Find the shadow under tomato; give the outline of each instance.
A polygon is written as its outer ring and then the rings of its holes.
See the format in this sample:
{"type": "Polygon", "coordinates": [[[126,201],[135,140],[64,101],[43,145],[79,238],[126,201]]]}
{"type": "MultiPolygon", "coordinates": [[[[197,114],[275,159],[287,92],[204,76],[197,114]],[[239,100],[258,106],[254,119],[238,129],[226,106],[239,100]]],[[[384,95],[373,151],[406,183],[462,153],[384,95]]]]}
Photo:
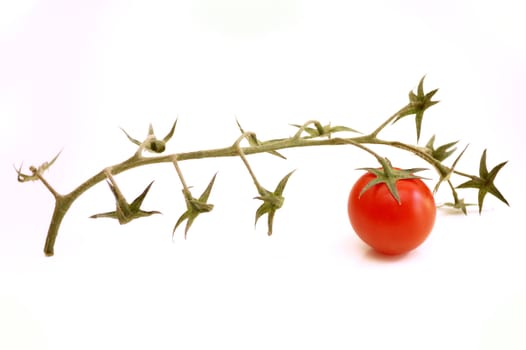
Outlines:
{"type": "Polygon", "coordinates": [[[357,237],[352,235],[348,235],[342,240],[340,247],[345,255],[348,255],[358,257],[362,257],[365,261],[385,263],[395,262],[405,260],[411,257],[415,252],[414,250],[403,254],[391,255],[383,254],[375,250],[366,244],[357,237]]]}
{"type": "MultiPolygon", "coordinates": [[[[477,214],[478,215],[479,214],[479,210],[477,206],[476,205],[472,205],[467,208],[467,214],[464,214],[461,210],[449,207],[443,206],[438,206],[437,209],[437,213],[439,213],[446,216],[456,216],[463,217],[467,215],[477,214]]],[[[489,209],[483,208],[482,213],[486,212],[490,212],[495,211],[491,208],[489,209]]]]}
{"type": "Polygon", "coordinates": [[[406,253],[394,255],[389,255],[381,253],[368,246],[364,245],[363,249],[366,260],[378,262],[393,262],[400,261],[406,259],[412,253],[411,251],[406,253]]]}

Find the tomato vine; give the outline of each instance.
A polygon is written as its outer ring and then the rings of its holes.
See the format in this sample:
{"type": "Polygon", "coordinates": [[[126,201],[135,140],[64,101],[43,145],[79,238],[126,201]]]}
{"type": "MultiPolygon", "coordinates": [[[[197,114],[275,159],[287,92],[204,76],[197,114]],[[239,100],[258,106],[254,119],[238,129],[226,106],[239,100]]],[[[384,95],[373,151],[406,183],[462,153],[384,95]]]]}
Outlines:
{"type": "Polygon", "coordinates": [[[256,187],[257,194],[255,198],[263,202],[256,212],[255,221],[267,214],[268,235],[273,233],[273,222],[275,214],[283,205],[285,187],[293,172],[288,172],[277,185],[273,192],[262,186],[251,167],[247,156],[259,153],[268,153],[281,158],[286,158],[278,151],[291,148],[337,145],[349,145],[357,147],[373,155],[379,163],[382,170],[381,181],[387,184],[393,196],[399,200],[394,183],[401,179],[414,177],[413,173],[418,169],[401,170],[393,168],[388,160],[366,146],[376,144],[389,146],[410,152],[427,162],[436,170],[438,177],[434,190],[435,193],[442,183],[447,183],[451,192],[453,200],[442,205],[458,209],[467,215],[467,206],[472,205],[459,196],[458,189],[472,188],[478,190],[478,210],[482,212],[485,196],[489,193],[504,203],[510,205],[495,185],[496,176],[507,162],[501,162],[489,172],[486,162],[487,150],[483,152],[480,162],[479,175],[473,175],[457,170],[456,167],[466,148],[461,151],[450,166],[443,163],[457,151],[456,142],[452,142],[436,147],[434,135],[424,147],[393,140],[387,140],[377,137],[384,128],[411,115],[415,115],[416,135],[418,144],[425,110],[439,102],[432,99],[438,90],[424,91],[424,76],[414,91],[409,91],[409,102],[403,107],[387,119],[369,134],[360,134],[355,129],[345,126],[322,125],[318,120],[310,120],[301,125],[293,124],[297,131],[292,137],[263,140],[258,139],[255,133],[245,131],[237,121],[241,134],[232,145],[220,148],[162,155],[176,130],[176,119],[166,136],[160,139],[155,136],[153,125],[149,125],[147,138],[142,142],[132,137],[123,129],[126,138],[138,147],[132,156],[119,163],[106,167],[86,180],[68,194],[59,194],[43,175],[56,161],[60,152],[50,161],[37,166],[29,166],[29,173],[23,173],[22,166],[15,168],[18,182],[40,181],[54,197],[55,205],[45,242],[44,253],[48,256],[52,256],[61,223],[73,202],[97,183],[106,180],[116,200],[115,211],[92,215],[91,218],[116,218],[122,225],[139,218],[159,213],[159,211],[145,211],[140,207],[152,184],[151,182],[135,200],[129,203],[120,190],[114,176],[130,169],[159,163],[173,163],[178,177],[183,187],[183,197],[187,209],[176,222],[172,234],[186,219],[185,238],[190,227],[199,214],[212,211],[214,206],[208,202],[216,176],[215,174],[200,197],[195,199],[186,183],[178,162],[193,159],[202,159],[216,157],[239,157],[243,162],[256,187]],[[452,182],[453,175],[467,180],[456,187],[452,182]],[[243,141],[248,142],[248,146],[240,146],[243,141]],[[354,134],[342,138],[342,134],[354,134]]]}

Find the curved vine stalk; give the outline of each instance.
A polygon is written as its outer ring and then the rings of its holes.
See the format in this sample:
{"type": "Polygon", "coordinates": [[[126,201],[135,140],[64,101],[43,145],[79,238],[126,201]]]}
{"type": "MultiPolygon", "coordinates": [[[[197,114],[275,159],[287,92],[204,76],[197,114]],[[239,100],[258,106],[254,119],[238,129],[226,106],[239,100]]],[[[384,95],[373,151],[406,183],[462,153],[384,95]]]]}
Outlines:
{"type": "Polygon", "coordinates": [[[496,175],[506,162],[501,163],[488,172],[486,164],[486,151],[483,152],[480,163],[479,175],[473,175],[454,169],[465,150],[464,149],[450,167],[445,165],[443,161],[456,151],[454,142],[435,148],[434,137],[424,147],[378,138],[379,133],[389,125],[409,115],[415,115],[418,141],[424,111],[438,102],[431,100],[437,89],[424,94],[422,77],[418,86],[416,95],[412,90],[409,94],[409,103],[386,120],[370,134],[351,137],[333,137],[337,133],[357,133],[354,129],[344,126],[322,125],[319,121],[311,120],[302,125],[292,125],[298,128],[294,136],[266,141],[259,141],[254,132],[245,132],[237,122],[242,135],[229,147],[163,155],[144,156],[143,152],[161,153],[165,151],[166,144],[175,132],[176,120],[169,132],[162,140],[156,138],[150,124],[147,139],[141,142],[133,138],[123,130],[127,138],[139,147],[131,157],[117,164],[105,168],[86,180],[68,194],[59,194],[44,177],[44,173],[56,160],[58,156],[38,167],[30,167],[31,174],[22,174],[22,167],[16,169],[18,182],[41,181],[54,197],[55,204],[44,247],[45,256],[52,256],[62,220],[72,205],[82,194],[101,181],[110,179],[109,184],[117,200],[116,211],[107,213],[93,215],[92,217],[109,217],[118,218],[120,223],[124,224],[138,217],[149,215],[158,211],[146,212],[141,210],[140,206],[150,186],[130,204],[126,202],[113,176],[131,169],[158,163],[173,163],[183,187],[183,194],[188,209],[179,219],[174,229],[184,220],[188,220],[184,235],[198,214],[212,210],[213,204],[206,203],[215,179],[215,175],[203,194],[197,199],[192,196],[178,164],[184,160],[224,157],[240,157],[247,169],[255,184],[258,194],[255,198],[264,201],[256,213],[256,221],[264,214],[268,215],[269,236],[272,232],[272,222],[275,212],[283,203],[283,190],[292,172],[284,177],[274,192],[268,191],[260,184],[250,166],[246,156],[261,153],[269,153],[284,159],[277,151],[287,149],[320,146],[351,145],[372,154],[379,163],[391,185],[393,197],[397,198],[395,182],[401,178],[414,177],[412,173],[421,169],[409,169],[405,172],[393,169],[389,161],[364,145],[385,145],[409,152],[424,160],[435,169],[439,177],[435,191],[442,182],[448,183],[454,201],[443,204],[467,213],[466,207],[473,204],[467,204],[458,195],[457,188],[474,188],[478,190],[478,201],[479,213],[482,209],[485,196],[488,192],[509,206],[506,200],[494,185],[496,175]],[[453,174],[462,177],[467,181],[455,187],[451,179],[453,174]],[[249,146],[241,147],[240,142],[247,139],[249,146]]]}

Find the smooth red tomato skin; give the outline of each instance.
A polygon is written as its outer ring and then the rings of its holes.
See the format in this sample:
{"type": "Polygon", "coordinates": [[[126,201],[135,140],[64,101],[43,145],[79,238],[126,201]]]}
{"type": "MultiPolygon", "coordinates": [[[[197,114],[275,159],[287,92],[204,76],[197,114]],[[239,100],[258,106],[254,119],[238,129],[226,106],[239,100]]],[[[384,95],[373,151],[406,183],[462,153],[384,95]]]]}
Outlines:
{"type": "Polygon", "coordinates": [[[348,213],[351,224],[357,235],[366,243],[378,252],[389,255],[396,255],[406,253],[414,249],[424,242],[432,230],[436,215],[436,205],[432,194],[427,186],[419,179],[404,179],[397,181],[396,185],[401,201],[400,205],[390,192],[386,184],[382,183],[375,185],[368,189],[360,196],[363,187],[377,176],[371,173],[366,173],[357,180],[350,193],[348,203],[348,213]]]}

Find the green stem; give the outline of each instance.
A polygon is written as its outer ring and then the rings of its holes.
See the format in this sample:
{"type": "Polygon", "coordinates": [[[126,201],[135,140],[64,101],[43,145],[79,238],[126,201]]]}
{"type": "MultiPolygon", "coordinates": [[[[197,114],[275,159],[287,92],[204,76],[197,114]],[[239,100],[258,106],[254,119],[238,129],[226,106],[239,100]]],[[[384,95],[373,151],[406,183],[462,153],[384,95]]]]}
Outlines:
{"type": "Polygon", "coordinates": [[[105,169],[104,170],[104,174],[113,187],[114,192],[115,191],[117,198],[118,202],[122,202],[122,201],[126,202],[124,198],[125,198],[115,180],[113,177],[112,172],[112,168],[110,167],[105,169]]]}
{"type": "Polygon", "coordinates": [[[454,203],[457,203],[458,201],[458,194],[454,186],[450,180],[447,180],[447,182],[449,186],[452,193],[454,199],[454,203]]]}
{"type": "Polygon", "coordinates": [[[174,165],[176,171],[183,187],[183,191],[185,195],[186,196],[189,192],[190,194],[189,188],[185,180],[181,170],[178,163],[176,154],[172,157],[172,161],[174,165]]]}
{"type": "MultiPolygon", "coordinates": [[[[359,141],[363,143],[384,145],[393,147],[408,151],[422,159],[431,165],[436,169],[439,174],[443,174],[448,172],[451,170],[449,167],[445,166],[439,161],[435,159],[427,152],[422,148],[397,141],[390,141],[374,138],[367,137],[359,141]]],[[[472,179],[477,179],[477,176],[471,175],[457,170],[453,170],[454,174],[472,179]]]]}
{"type": "Polygon", "coordinates": [[[77,197],[72,197],[64,196],[66,197],[57,198],[52,216],[51,222],[48,231],[44,247],[44,252],[46,256],[53,256],[55,243],[62,220],[76,198],[77,197]]]}
{"type": "MultiPolygon", "coordinates": [[[[154,164],[174,162],[175,158],[178,162],[187,160],[223,157],[231,157],[240,156],[248,170],[258,190],[263,189],[257,180],[246,159],[247,155],[276,151],[281,149],[333,145],[346,145],[350,144],[366,151],[374,156],[380,161],[384,159],[363,144],[381,144],[396,147],[413,153],[436,167],[447,169],[422,149],[398,142],[381,140],[371,135],[349,138],[316,139],[302,138],[297,139],[293,137],[273,140],[258,145],[246,147],[240,147],[239,142],[249,134],[245,132],[232,146],[220,148],[158,156],[144,157],[134,154],[131,158],[102,170],[88,179],[67,195],[59,195],[53,190],[56,202],[47,235],[44,251],[47,256],[52,256],[54,252],[54,246],[61,222],[74,201],[93,186],[107,178],[106,169],[111,169],[112,174],[116,175],[131,169],[154,164]]],[[[471,177],[472,176],[455,171],[459,175],[471,177]]],[[[51,192],[51,188],[44,180],[43,182],[51,192]]]]}
{"type": "Polygon", "coordinates": [[[376,137],[385,127],[391,123],[410,107],[410,103],[395,113],[390,117],[376,129],[369,135],[372,138],[376,138],[376,137]]]}
{"type": "Polygon", "coordinates": [[[397,141],[392,141],[384,140],[373,137],[373,138],[368,139],[366,143],[373,144],[377,144],[384,145],[401,149],[410,152],[429,163],[430,165],[434,166],[438,170],[446,169],[439,161],[435,159],[428,153],[423,149],[416,146],[405,144],[401,142],[397,141]]]}
{"type": "Polygon", "coordinates": [[[384,165],[384,164],[386,160],[375,152],[373,151],[369,148],[363,145],[363,144],[352,139],[339,139],[342,140],[344,143],[352,145],[361,149],[367,152],[375,157],[380,163],[380,164],[384,165]]]}
{"type": "Polygon", "coordinates": [[[244,132],[236,141],[234,145],[238,151],[238,153],[240,157],[248,171],[260,195],[264,195],[265,191],[264,187],[260,184],[255,175],[241,147],[240,146],[240,142],[245,138],[247,138],[254,134],[250,132],[244,132]]]}

